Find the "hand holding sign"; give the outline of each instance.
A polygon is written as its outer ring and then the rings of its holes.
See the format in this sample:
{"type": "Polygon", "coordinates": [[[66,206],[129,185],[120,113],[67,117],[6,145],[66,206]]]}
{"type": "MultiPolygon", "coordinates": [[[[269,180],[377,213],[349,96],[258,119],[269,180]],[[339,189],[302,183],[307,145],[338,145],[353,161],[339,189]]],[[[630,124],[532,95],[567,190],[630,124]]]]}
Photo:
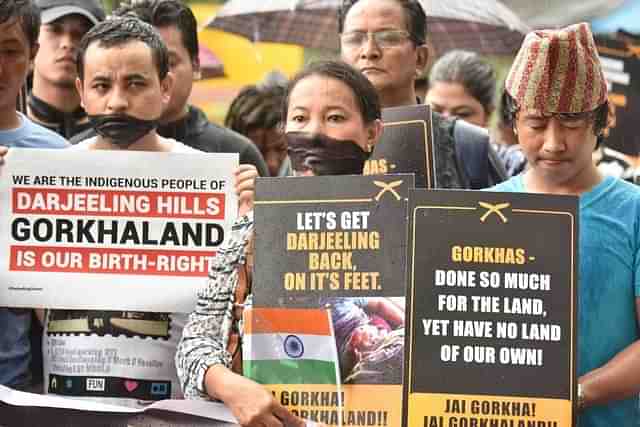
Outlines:
{"type": "Polygon", "coordinates": [[[0,146],[0,164],[1,166],[4,162],[4,157],[7,153],[8,151],[8,147],[0,146]]]}
{"type": "Polygon", "coordinates": [[[250,164],[242,164],[235,170],[234,175],[235,180],[234,182],[236,194],[238,195],[239,210],[238,213],[240,217],[253,209],[254,196],[255,192],[255,179],[258,175],[258,172],[255,166],[250,164]]]}

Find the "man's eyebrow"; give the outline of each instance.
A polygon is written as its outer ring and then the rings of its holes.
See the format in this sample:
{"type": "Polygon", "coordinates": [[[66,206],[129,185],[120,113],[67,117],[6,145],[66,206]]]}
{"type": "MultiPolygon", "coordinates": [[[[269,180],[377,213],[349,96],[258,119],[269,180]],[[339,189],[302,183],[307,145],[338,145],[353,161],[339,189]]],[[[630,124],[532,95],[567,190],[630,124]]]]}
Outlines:
{"type": "Polygon", "coordinates": [[[402,29],[391,26],[383,26],[385,27],[378,28],[375,30],[368,30],[363,28],[361,29],[354,29],[350,31],[346,31],[342,33],[344,34],[353,33],[376,33],[386,31],[407,31],[402,29]]]}
{"type": "Polygon", "coordinates": [[[563,120],[578,120],[583,119],[589,117],[589,113],[588,112],[586,113],[560,113],[559,112],[558,117],[563,120]]]}
{"type": "Polygon", "coordinates": [[[133,73],[128,75],[127,74],[124,78],[128,81],[137,80],[147,80],[148,78],[145,74],[137,73],[133,73]]]}
{"type": "Polygon", "coordinates": [[[109,75],[103,74],[97,74],[99,75],[94,75],[91,80],[92,81],[111,81],[111,77],[109,75]]]}

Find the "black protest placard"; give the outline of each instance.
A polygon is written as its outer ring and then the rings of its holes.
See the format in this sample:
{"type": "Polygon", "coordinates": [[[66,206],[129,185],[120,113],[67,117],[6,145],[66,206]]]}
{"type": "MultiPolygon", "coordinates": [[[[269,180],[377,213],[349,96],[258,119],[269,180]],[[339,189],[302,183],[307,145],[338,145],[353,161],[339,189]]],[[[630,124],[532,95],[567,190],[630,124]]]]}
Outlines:
{"type": "Polygon", "coordinates": [[[295,304],[308,298],[333,297],[405,296],[404,274],[405,270],[404,251],[406,244],[406,196],[414,184],[413,175],[382,175],[377,176],[337,176],[280,178],[259,178],[256,183],[255,220],[255,275],[260,278],[260,287],[254,290],[255,306],[275,306],[295,304]]]}
{"type": "Polygon", "coordinates": [[[598,38],[597,44],[605,77],[609,85],[609,100],[613,107],[615,114],[615,120],[605,141],[606,145],[622,153],[633,156],[640,156],[640,135],[637,131],[635,124],[636,118],[640,116],[640,45],[635,46],[628,41],[604,38],[598,38]]]}
{"type": "Polygon", "coordinates": [[[479,425],[483,422],[515,427],[523,425],[566,426],[573,425],[573,404],[576,387],[576,316],[578,201],[577,197],[504,193],[412,190],[409,201],[408,282],[407,299],[407,356],[405,363],[403,426],[479,425]]]}
{"type": "Polygon", "coordinates": [[[431,188],[435,187],[433,135],[431,113],[429,105],[414,105],[401,107],[385,108],[382,112],[382,117],[384,124],[383,134],[380,140],[376,145],[370,159],[366,162],[364,170],[365,175],[388,173],[415,173],[416,188],[431,188]]]}
{"type": "Polygon", "coordinates": [[[293,383],[284,377],[280,382],[266,385],[280,403],[296,414],[327,425],[376,425],[399,426],[401,422],[404,349],[407,219],[407,198],[409,189],[414,187],[414,175],[330,176],[258,179],[256,184],[255,227],[254,307],[282,307],[329,308],[331,315],[340,375],[340,394],[334,385],[293,383]],[[342,414],[343,424],[338,423],[338,414],[342,414]]]}

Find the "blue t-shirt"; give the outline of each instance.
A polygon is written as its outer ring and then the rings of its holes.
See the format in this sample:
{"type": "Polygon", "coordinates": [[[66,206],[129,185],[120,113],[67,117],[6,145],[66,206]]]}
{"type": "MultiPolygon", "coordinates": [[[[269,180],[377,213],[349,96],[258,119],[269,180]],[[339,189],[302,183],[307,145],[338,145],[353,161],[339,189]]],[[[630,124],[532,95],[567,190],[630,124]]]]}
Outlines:
{"type": "MultiPolygon", "coordinates": [[[[31,310],[19,309],[0,308],[0,358],[0,384],[18,388],[28,385],[30,378],[29,365],[31,357],[30,352],[31,351],[29,334],[31,325],[31,310]]],[[[0,130],[0,145],[11,147],[32,148],[64,148],[69,145],[67,141],[57,134],[39,125],[34,123],[23,115],[19,113],[21,124],[18,128],[9,130],[0,130]]]]}
{"type": "Polygon", "coordinates": [[[28,148],[66,148],[69,144],[66,139],[54,132],[33,122],[29,118],[18,112],[21,123],[18,128],[7,130],[0,130],[0,145],[11,147],[28,148]]]}
{"type": "MultiPolygon", "coordinates": [[[[578,345],[578,376],[582,375],[605,364],[621,351],[640,338],[635,302],[640,293],[640,187],[608,176],[590,191],[582,194],[579,199],[579,228],[578,345]]],[[[578,423],[580,427],[637,426],[640,421],[638,397],[591,408],[580,414],[578,423]]],[[[522,174],[494,187],[489,191],[526,192],[522,174]]]]}

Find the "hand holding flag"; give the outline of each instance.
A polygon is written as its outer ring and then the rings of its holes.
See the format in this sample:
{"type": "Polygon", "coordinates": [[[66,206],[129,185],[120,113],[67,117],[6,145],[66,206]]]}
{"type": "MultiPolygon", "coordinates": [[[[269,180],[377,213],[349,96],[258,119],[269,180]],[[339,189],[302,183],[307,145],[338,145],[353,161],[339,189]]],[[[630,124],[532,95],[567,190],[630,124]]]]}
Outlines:
{"type": "Polygon", "coordinates": [[[243,374],[262,384],[339,384],[340,378],[337,353],[329,310],[323,309],[257,308],[245,311],[243,353],[243,374]]]}
{"type": "Polygon", "coordinates": [[[276,401],[272,394],[261,385],[249,379],[235,373],[220,364],[209,368],[206,374],[205,383],[207,390],[211,392],[215,390],[213,394],[227,405],[242,427],[264,426],[269,427],[304,427],[308,425],[305,421],[295,416],[276,401]]]}

